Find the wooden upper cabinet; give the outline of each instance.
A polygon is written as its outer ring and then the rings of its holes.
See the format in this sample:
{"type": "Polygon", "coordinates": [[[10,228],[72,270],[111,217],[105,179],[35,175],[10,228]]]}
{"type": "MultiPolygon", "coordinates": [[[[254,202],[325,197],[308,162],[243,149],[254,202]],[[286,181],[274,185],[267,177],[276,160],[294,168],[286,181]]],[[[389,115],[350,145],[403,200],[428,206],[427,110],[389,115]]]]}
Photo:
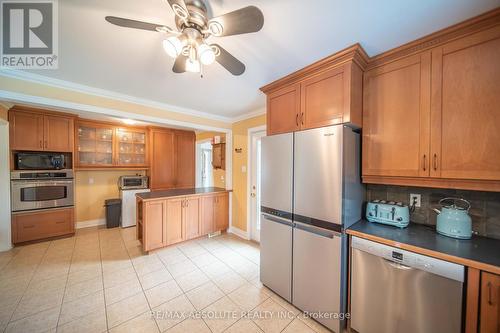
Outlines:
{"type": "Polygon", "coordinates": [[[362,88],[363,69],[368,61],[368,57],[360,45],[357,44],[317,62],[301,70],[261,88],[263,92],[267,94],[267,121],[268,135],[327,126],[342,123],[349,123],[357,127],[361,127],[362,104],[362,88]]]}
{"type": "Polygon", "coordinates": [[[14,109],[9,112],[10,132],[10,146],[12,150],[50,151],[57,152],[72,152],[74,147],[73,143],[74,133],[74,119],[70,116],[62,116],[35,111],[21,111],[14,109]]]}
{"type": "Polygon", "coordinates": [[[268,135],[291,132],[300,129],[300,85],[296,84],[294,85],[285,87],[269,94],[267,97],[267,127],[268,135]]]}
{"type": "Polygon", "coordinates": [[[432,84],[433,88],[431,150],[433,160],[431,172],[432,177],[456,179],[500,180],[500,38],[500,25],[443,45],[432,52],[432,84]]]}
{"type": "MultiPolygon", "coordinates": [[[[157,200],[144,203],[145,207],[143,207],[143,221],[148,221],[145,224],[144,235],[143,233],[144,250],[147,251],[168,245],[167,232],[168,234],[168,226],[167,222],[169,217],[168,213],[172,214],[172,210],[168,211],[167,208],[167,200],[157,200]]],[[[169,206],[170,210],[171,206],[169,206]]]]}
{"type": "Polygon", "coordinates": [[[195,238],[201,236],[201,209],[200,211],[201,206],[200,201],[201,201],[199,197],[187,197],[184,204],[183,218],[185,226],[185,236],[186,240],[195,238]]]}
{"type": "Polygon", "coordinates": [[[10,146],[12,150],[30,150],[39,151],[44,149],[44,138],[43,133],[44,129],[43,120],[43,115],[35,113],[18,111],[9,111],[10,137],[10,146]]]}
{"type": "Polygon", "coordinates": [[[195,186],[195,136],[194,132],[186,132],[176,131],[175,135],[176,141],[175,162],[176,160],[176,179],[175,188],[190,188],[195,186]]]}
{"type": "Polygon", "coordinates": [[[480,307],[479,326],[479,333],[500,333],[500,276],[482,271],[481,276],[480,307]]]}
{"type": "Polygon", "coordinates": [[[175,162],[173,157],[175,150],[175,139],[174,132],[169,130],[151,129],[150,132],[150,184],[151,190],[156,190],[173,188],[175,185],[175,162]]]}
{"type": "Polygon", "coordinates": [[[115,136],[117,141],[116,146],[116,165],[123,167],[128,166],[135,167],[139,167],[147,165],[147,149],[146,147],[147,133],[146,129],[120,128],[116,128],[116,132],[115,136]]]}
{"type": "Polygon", "coordinates": [[[229,197],[228,193],[219,194],[215,195],[214,202],[214,209],[215,231],[222,231],[228,229],[229,225],[229,197]]]}
{"type": "Polygon", "coordinates": [[[226,144],[224,143],[219,143],[217,144],[212,144],[212,165],[214,169],[221,169],[225,170],[225,166],[226,162],[225,154],[226,144]]]}
{"type": "Polygon", "coordinates": [[[429,139],[430,99],[430,53],[426,52],[390,63],[365,72],[364,80],[363,145],[362,171],[364,175],[404,176],[415,177],[425,177],[429,175],[429,139]]]}
{"type": "Polygon", "coordinates": [[[49,151],[60,152],[73,152],[74,146],[74,119],[72,118],[52,115],[44,115],[44,149],[49,151]]]}

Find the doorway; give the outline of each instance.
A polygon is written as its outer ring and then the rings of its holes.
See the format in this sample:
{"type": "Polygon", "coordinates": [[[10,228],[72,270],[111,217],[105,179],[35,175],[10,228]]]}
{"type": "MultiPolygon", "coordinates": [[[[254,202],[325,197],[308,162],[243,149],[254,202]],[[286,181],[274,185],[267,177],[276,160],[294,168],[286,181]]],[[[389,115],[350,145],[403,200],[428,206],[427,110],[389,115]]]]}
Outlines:
{"type": "Polygon", "coordinates": [[[197,142],[196,147],[196,187],[213,187],[213,179],[212,156],[212,146],[210,140],[203,141],[197,142]]]}
{"type": "Polygon", "coordinates": [[[248,165],[249,173],[248,171],[249,196],[248,200],[249,214],[248,213],[249,223],[248,229],[250,239],[260,243],[260,220],[261,184],[261,140],[266,134],[265,127],[261,126],[259,127],[249,129],[249,138],[248,165]]]}

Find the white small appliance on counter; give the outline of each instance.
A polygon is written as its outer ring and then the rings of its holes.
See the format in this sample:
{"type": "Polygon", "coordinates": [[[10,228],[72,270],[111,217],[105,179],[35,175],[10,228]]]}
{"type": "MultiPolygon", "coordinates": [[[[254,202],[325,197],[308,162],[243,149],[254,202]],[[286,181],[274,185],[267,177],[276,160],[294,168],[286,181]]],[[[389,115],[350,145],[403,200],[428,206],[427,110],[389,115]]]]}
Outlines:
{"type": "Polygon", "coordinates": [[[150,189],[148,187],[148,176],[135,175],[137,176],[121,176],[119,179],[118,185],[120,193],[120,197],[122,201],[122,211],[121,226],[122,228],[131,227],[136,225],[136,194],[139,193],[150,192],[150,189]]]}

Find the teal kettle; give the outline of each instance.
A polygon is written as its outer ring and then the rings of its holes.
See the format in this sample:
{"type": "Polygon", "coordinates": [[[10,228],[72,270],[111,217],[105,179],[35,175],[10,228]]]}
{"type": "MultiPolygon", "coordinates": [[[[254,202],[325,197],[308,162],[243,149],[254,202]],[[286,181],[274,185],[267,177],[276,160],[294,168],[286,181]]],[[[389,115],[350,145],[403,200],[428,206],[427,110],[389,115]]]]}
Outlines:
{"type": "Polygon", "coordinates": [[[460,239],[470,239],[472,236],[472,220],[468,213],[471,206],[467,200],[460,198],[445,198],[440,200],[441,210],[435,209],[433,210],[438,214],[437,219],[436,231],[440,234],[450,237],[460,239]]]}

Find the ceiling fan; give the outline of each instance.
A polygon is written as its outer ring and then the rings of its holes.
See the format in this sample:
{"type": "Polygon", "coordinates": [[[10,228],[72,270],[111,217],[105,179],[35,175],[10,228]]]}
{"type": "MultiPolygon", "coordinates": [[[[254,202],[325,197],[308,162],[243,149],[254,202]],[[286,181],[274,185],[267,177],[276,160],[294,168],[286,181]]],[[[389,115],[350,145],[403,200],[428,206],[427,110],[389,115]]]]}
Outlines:
{"type": "Polygon", "coordinates": [[[245,65],[218,44],[214,43],[208,44],[206,39],[210,37],[221,37],[256,32],[263,28],[264,18],[262,13],[256,6],[248,6],[214,18],[208,18],[207,9],[202,0],[165,0],[171,7],[175,15],[176,30],[164,25],[145,22],[112,16],[105,16],[106,21],[118,26],[152,31],[166,34],[168,36],[163,42],[163,47],[166,53],[175,59],[172,71],[176,73],[191,72],[202,73],[202,65],[209,65],[216,61],[234,75],[242,75],[245,70],[245,65]]]}

